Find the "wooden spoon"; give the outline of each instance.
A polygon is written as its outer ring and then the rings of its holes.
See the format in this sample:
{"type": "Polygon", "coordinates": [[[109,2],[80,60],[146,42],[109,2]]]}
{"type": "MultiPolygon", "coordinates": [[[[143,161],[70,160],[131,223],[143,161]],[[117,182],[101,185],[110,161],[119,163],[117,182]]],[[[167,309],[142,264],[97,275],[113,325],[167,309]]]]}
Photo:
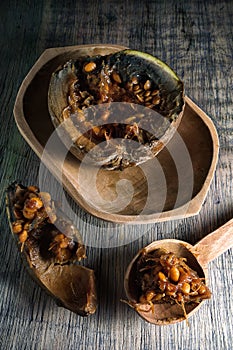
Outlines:
{"type": "MultiPolygon", "coordinates": [[[[208,279],[208,263],[219,256],[233,246],[233,219],[232,219],[213,232],[209,234],[193,246],[186,242],[174,239],[166,239],[152,242],[151,244],[140,250],[128,266],[125,276],[124,285],[126,294],[130,304],[138,303],[138,288],[136,282],[136,269],[137,261],[142,252],[142,251],[147,253],[159,249],[164,249],[170,252],[172,252],[179,257],[183,257],[187,259],[187,265],[192,269],[196,271],[199,277],[204,278],[206,283],[208,279]]],[[[203,302],[198,304],[194,303],[189,304],[185,304],[185,306],[187,317],[185,317],[182,307],[177,304],[171,305],[170,303],[156,304],[154,305],[154,309],[152,312],[150,305],[145,305],[141,308],[136,310],[140,316],[150,323],[161,325],[165,325],[182,321],[186,319],[199,309],[203,302]]]]}

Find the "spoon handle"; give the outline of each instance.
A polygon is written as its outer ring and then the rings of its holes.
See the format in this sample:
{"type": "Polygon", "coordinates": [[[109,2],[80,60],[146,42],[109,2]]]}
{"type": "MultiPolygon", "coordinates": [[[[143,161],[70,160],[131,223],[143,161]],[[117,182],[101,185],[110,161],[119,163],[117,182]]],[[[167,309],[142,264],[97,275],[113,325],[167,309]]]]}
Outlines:
{"type": "Polygon", "coordinates": [[[197,258],[201,265],[207,265],[211,261],[219,256],[227,250],[233,246],[233,218],[225,224],[199,241],[194,247],[194,253],[197,254],[197,258]]]}

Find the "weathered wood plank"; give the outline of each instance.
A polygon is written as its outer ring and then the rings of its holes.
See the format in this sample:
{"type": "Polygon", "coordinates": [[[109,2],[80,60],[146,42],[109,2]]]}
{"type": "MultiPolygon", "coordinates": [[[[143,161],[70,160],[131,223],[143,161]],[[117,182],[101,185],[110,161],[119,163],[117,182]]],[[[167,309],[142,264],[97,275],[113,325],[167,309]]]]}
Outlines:
{"type": "MultiPolygon", "coordinates": [[[[159,328],[146,323],[119,300],[124,297],[123,276],[128,263],[140,248],[155,239],[178,238],[193,243],[231,218],[233,214],[232,158],[233,142],[232,60],[233,14],[232,1],[201,0],[193,1],[182,0],[178,2],[173,0],[143,1],[64,1],[31,1],[3,1],[0,5],[0,40],[1,54],[0,77],[1,132],[0,143],[0,184],[1,205],[0,220],[1,224],[0,269],[0,349],[69,349],[160,349],[190,349],[194,350],[217,349],[232,349],[232,321],[233,303],[231,295],[233,263],[232,250],[228,251],[209,265],[209,280],[213,296],[190,320],[190,328],[184,323],[159,328]],[[24,77],[35,61],[46,48],[91,43],[107,43],[123,45],[155,54],[172,66],[185,82],[186,93],[211,117],[217,128],[220,139],[220,156],[215,176],[200,214],[192,218],[142,226],[117,226],[118,235],[132,235],[135,241],[123,246],[102,249],[94,247],[88,247],[88,265],[95,268],[99,284],[100,305],[96,315],[83,319],[57,306],[31,279],[23,268],[17,251],[11,239],[5,213],[4,192],[6,186],[17,178],[26,183],[36,183],[38,179],[39,160],[20,135],[14,122],[12,110],[18,89],[24,77]],[[146,233],[140,236],[143,229],[146,233]]],[[[102,226],[111,231],[112,225],[95,219],[81,209],[76,208],[80,220],[79,225],[86,240],[90,234],[99,237],[102,226]]]]}

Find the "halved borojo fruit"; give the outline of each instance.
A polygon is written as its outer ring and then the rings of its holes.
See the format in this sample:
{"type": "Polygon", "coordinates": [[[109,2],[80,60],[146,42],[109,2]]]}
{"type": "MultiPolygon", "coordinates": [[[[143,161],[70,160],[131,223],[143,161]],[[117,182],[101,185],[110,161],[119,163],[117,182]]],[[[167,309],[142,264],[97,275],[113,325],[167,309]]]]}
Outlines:
{"type": "Polygon", "coordinates": [[[76,263],[86,257],[85,250],[80,234],[64,214],[57,209],[54,204],[49,193],[44,192],[40,192],[36,186],[30,186],[26,187],[20,184],[14,183],[7,188],[7,212],[12,233],[20,249],[21,256],[29,272],[36,282],[50,294],[55,298],[59,305],[64,307],[82,316],[86,316],[95,312],[97,306],[96,285],[94,271],[76,263]]]}
{"type": "Polygon", "coordinates": [[[183,83],[169,66],[156,57],[146,53],[128,49],[104,56],[82,57],[76,60],[70,60],[56,70],[51,77],[48,94],[48,106],[52,121],[55,127],[60,126],[57,130],[63,141],[74,155],[80,160],[84,159],[85,155],[89,152],[88,160],[97,166],[101,166],[107,169],[123,169],[129,166],[137,165],[155,157],[174,134],[181,120],[184,104],[183,83]]]}

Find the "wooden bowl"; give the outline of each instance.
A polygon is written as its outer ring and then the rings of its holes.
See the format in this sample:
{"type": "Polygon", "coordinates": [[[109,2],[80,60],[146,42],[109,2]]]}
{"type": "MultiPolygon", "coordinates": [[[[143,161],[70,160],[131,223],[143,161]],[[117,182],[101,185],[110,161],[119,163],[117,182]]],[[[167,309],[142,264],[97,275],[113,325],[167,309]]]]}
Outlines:
{"type": "Polygon", "coordinates": [[[91,55],[106,54],[124,49],[125,47],[114,45],[83,45],[69,47],[53,48],[45,50],[23,81],[17,96],[14,109],[14,114],[17,125],[22,135],[34,151],[42,160],[53,175],[62,182],[65,188],[74,200],[88,212],[102,219],[119,223],[136,223],[157,222],[191,216],[198,213],[207,194],[217,164],[219,144],[215,127],[207,115],[189,98],[185,96],[185,106],[182,119],[177,132],[157,157],[139,166],[127,168],[122,171],[110,171],[89,166],[78,160],[70,153],[64,154],[64,146],[54,130],[48,110],[47,98],[49,81],[52,73],[58,66],[71,58],[76,58],[87,53],[91,55]],[[44,156],[44,149],[48,150],[48,144],[53,138],[53,145],[47,157],[44,156]]]}

